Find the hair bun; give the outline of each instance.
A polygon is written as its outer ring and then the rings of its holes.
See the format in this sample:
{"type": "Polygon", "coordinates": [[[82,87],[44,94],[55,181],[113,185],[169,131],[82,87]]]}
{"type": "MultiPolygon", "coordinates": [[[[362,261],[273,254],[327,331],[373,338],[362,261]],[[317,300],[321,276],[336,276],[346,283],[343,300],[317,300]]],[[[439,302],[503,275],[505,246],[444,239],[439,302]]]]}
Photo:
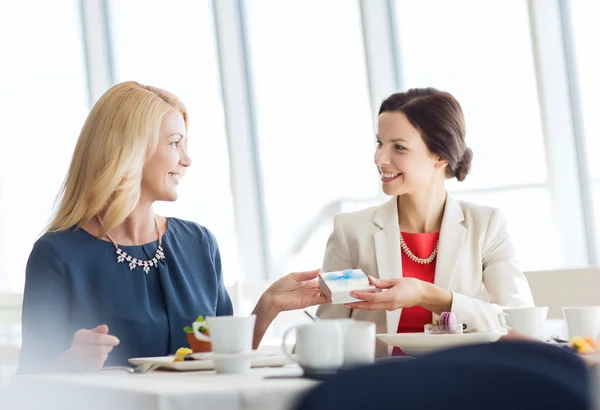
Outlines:
{"type": "Polygon", "coordinates": [[[464,152],[462,157],[457,167],[455,172],[455,176],[458,181],[463,181],[470,172],[473,155],[473,153],[471,149],[467,147],[464,152]]]}

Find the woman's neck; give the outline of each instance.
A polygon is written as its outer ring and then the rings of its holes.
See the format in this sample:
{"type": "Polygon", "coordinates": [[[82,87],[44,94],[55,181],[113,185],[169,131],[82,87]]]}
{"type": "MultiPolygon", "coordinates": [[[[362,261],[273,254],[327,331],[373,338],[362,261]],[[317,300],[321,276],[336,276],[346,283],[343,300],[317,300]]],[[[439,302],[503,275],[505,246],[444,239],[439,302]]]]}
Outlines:
{"type": "MultiPolygon", "coordinates": [[[[166,218],[155,214],[153,208],[152,203],[145,205],[139,202],[133,212],[119,225],[111,229],[108,233],[114,241],[121,245],[128,246],[134,246],[149,243],[157,240],[158,236],[156,228],[157,224],[161,234],[166,233],[167,223],[166,218]]],[[[99,221],[95,217],[79,224],[79,227],[91,234],[109,242],[109,238],[105,235],[100,236],[102,231],[99,221]]]]}
{"type": "Polygon", "coordinates": [[[152,205],[146,205],[138,204],[132,213],[119,225],[112,230],[115,234],[111,233],[112,236],[117,235],[123,240],[137,245],[151,242],[158,239],[156,228],[155,215],[152,205]]]}
{"type": "MultiPolygon", "coordinates": [[[[115,242],[125,246],[131,246],[140,245],[156,241],[158,237],[155,220],[156,216],[151,203],[145,204],[140,202],[121,224],[111,229],[108,233],[115,242]]],[[[159,228],[163,224],[159,223],[159,228]]],[[[161,228],[161,233],[164,231],[161,228]]]]}
{"type": "Polygon", "coordinates": [[[438,232],[440,231],[446,199],[446,191],[442,185],[441,189],[438,187],[425,191],[404,194],[397,197],[398,218],[401,231],[415,233],[438,232]]]}

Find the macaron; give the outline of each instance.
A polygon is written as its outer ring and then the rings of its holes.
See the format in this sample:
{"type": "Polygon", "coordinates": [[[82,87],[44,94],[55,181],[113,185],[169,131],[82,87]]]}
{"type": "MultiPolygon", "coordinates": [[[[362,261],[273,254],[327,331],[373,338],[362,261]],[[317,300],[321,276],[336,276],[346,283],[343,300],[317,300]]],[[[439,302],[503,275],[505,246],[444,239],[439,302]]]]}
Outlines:
{"type": "Polygon", "coordinates": [[[441,330],[449,332],[453,330],[454,330],[455,327],[457,323],[456,315],[454,313],[450,312],[442,312],[440,316],[439,326],[441,330]]]}

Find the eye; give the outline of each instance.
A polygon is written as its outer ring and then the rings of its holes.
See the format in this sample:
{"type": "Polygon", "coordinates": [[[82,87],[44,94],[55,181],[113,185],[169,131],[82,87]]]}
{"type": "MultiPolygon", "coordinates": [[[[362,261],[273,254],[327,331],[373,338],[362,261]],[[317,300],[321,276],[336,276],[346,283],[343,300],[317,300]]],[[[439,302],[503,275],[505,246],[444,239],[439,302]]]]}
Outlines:
{"type": "Polygon", "coordinates": [[[376,140],[376,145],[379,149],[382,145],[382,144],[381,140],[377,139],[379,140],[376,140]]]}
{"type": "Polygon", "coordinates": [[[406,149],[402,146],[400,145],[396,145],[393,147],[397,150],[402,151],[400,150],[404,150],[406,149]]]}

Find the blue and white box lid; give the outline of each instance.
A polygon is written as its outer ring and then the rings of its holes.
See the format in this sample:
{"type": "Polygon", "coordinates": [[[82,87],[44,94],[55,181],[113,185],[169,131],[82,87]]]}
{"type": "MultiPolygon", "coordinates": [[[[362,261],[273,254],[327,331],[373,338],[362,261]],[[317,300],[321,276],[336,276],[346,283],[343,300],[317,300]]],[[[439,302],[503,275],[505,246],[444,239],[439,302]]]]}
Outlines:
{"type": "Polygon", "coordinates": [[[370,283],[367,276],[361,269],[346,269],[341,271],[329,272],[321,273],[319,281],[322,292],[330,299],[332,304],[339,304],[357,302],[361,301],[350,296],[350,292],[355,291],[373,291],[377,289],[370,283]]]}

